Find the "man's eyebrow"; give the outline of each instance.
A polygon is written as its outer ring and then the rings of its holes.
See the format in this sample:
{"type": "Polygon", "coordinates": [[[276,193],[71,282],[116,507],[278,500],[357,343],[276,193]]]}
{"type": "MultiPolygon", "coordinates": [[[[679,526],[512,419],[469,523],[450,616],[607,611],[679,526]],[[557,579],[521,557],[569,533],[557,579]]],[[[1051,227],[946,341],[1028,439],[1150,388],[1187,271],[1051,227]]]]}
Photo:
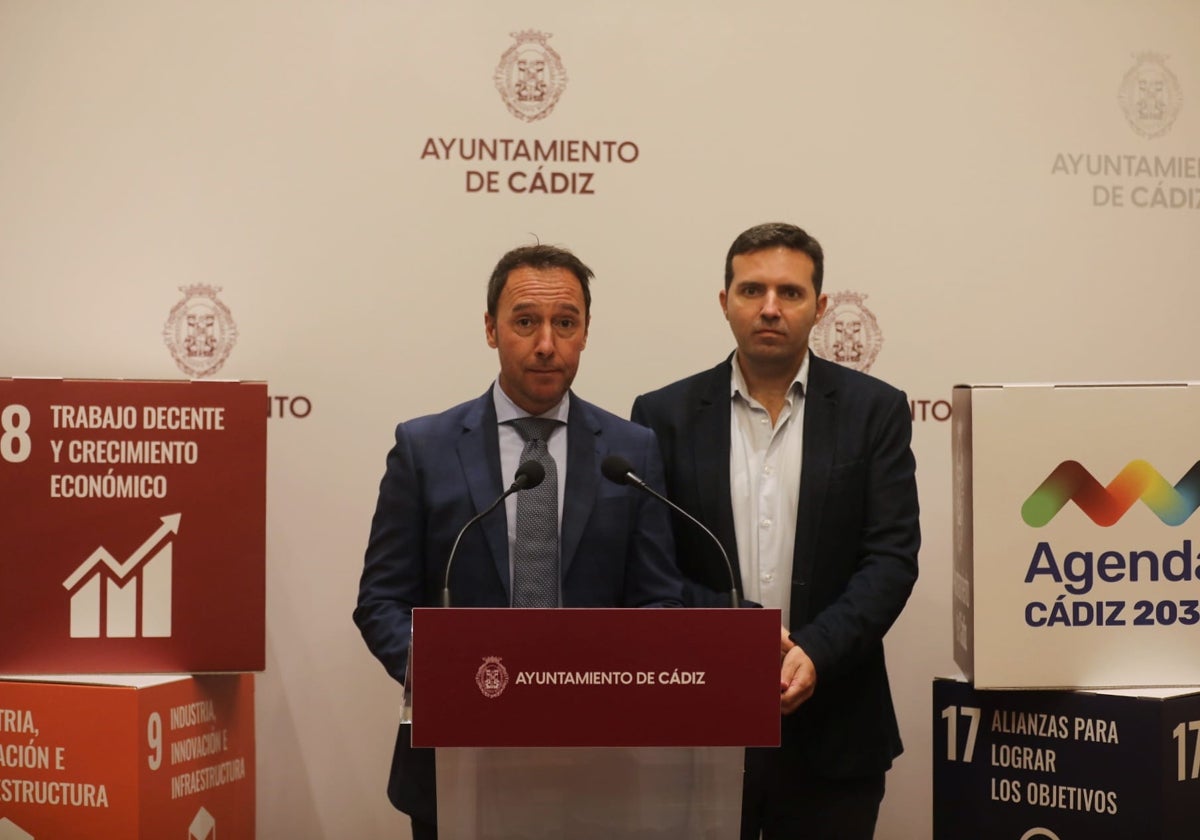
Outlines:
{"type": "MultiPolygon", "coordinates": [[[[515,303],[512,307],[512,312],[518,312],[533,309],[541,309],[540,304],[529,301],[515,303]]],[[[559,303],[554,305],[556,312],[566,311],[574,314],[578,314],[582,311],[575,303],[559,303]]]]}
{"type": "Polygon", "coordinates": [[[782,281],[773,283],[765,280],[747,278],[745,279],[735,280],[731,282],[731,288],[735,286],[773,286],[778,289],[783,290],[804,290],[806,287],[803,282],[782,281]]]}

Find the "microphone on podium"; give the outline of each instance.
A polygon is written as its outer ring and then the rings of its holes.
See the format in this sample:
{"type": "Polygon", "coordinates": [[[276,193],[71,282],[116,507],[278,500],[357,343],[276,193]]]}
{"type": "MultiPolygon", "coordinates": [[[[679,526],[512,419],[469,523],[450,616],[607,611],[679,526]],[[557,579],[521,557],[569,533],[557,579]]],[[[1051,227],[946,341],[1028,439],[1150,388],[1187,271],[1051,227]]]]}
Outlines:
{"type": "Polygon", "coordinates": [[[632,485],[662,501],[672,509],[703,530],[718,548],[725,562],[730,584],[730,607],[739,607],[739,597],[730,559],[720,540],[701,522],[681,507],[653,489],[635,473],[629,461],[616,454],[605,457],[601,464],[601,471],[605,478],[617,484],[632,485]]]}
{"type": "Polygon", "coordinates": [[[493,510],[509,496],[518,491],[535,487],[542,483],[545,477],[545,468],[536,460],[528,460],[520,464],[514,475],[513,483],[488,507],[467,521],[456,537],[446,563],[442,596],[442,607],[451,607],[451,599],[449,585],[451,565],[462,537],[469,528],[493,510]]]}

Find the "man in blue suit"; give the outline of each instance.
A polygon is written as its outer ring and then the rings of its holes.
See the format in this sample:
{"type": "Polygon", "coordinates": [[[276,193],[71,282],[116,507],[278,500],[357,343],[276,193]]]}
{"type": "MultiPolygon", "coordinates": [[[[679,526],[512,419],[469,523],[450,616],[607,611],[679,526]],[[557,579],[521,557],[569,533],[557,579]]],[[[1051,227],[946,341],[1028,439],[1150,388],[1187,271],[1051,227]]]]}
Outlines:
{"type": "MultiPolygon", "coordinates": [[[[369,648],[396,681],[405,679],[413,607],[438,605],[453,540],[464,524],[494,501],[510,483],[527,450],[524,418],[540,418],[550,430],[541,451],[554,460],[547,472],[556,485],[558,525],[549,524],[551,560],[556,567],[543,604],[526,601],[524,542],[517,540],[521,491],[463,535],[451,569],[449,585],[455,606],[498,607],[512,605],[611,607],[679,606],[682,601],[682,583],[675,563],[667,509],[649,496],[602,479],[599,463],[610,453],[630,459],[635,471],[661,490],[663,482],[661,459],[652,433],[580,399],[569,390],[589,333],[591,270],[566,249],[539,245],[515,249],[502,257],[489,280],[485,321],[486,342],[498,351],[500,370],[494,385],[480,397],[440,413],[399,424],[378,494],[354,618],[369,648]]],[[[436,794],[433,750],[411,748],[406,726],[400,726],[387,793],[394,805],[412,817],[414,840],[436,839],[436,794]]]]}
{"type": "MultiPolygon", "coordinates": [[[[737,587],[749,601],[781,609],[781,748],[747,750],[741,840],[788,838],[866,840],[872,837],[884,789],[884,774],[902,748],[884,661],[883,637],[903,608],[915,583],[920,539],[910,410],[904,393],[874,378],[811,355],[807,339],[828,305],[822,290],[823,252],[816,240],[794,225],[773,223],[750,228],[728,250],[720,304],[738,345],[734,354],[713,368],[637,398],[632,419],[654,429],[663,452],[669,497],[709,526],[729,551],[737,587]]],[[[724,559],[704,534],[684,520],[676,520],[676,545],[689,605],[722,606],[728,601],[728,572],[724,559]]]]}

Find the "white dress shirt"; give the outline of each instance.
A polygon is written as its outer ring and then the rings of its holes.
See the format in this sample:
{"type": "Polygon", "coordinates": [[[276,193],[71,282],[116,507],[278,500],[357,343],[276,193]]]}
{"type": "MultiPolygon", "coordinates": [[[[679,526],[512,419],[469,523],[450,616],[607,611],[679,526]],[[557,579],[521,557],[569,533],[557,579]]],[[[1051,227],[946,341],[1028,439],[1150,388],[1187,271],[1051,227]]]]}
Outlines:
{"type": "Polygon", "coordinates": [[[781,610],[784,625],[788,625],[794,549],[803,448],[804,393],[809,367],[807,354],[789,390],[783,407],[773,426],[768,410],[751,397],[735,354],[731,380],[731,436],[730,459],[731,497],[740,570],[745,598],[781,610]]]}

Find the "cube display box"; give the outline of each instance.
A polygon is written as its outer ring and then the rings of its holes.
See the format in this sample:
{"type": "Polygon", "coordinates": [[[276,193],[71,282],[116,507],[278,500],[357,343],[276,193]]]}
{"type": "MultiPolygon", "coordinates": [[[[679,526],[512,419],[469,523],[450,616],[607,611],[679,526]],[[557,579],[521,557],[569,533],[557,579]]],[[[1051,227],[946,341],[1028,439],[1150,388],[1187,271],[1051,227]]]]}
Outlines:
{"type": "Polygon", "coordinates": [[[1074,840],[1078,838],[1136,838],[1140,840],[1193,840],[1197,834],[1197,804],[1200,800],[1200,689],[1137,689],[1094,691],[979,690],[960,680],[938,679],[933,687],[934,840],[1074,840]]]}
{"type": "Polygon", "coordinates": [[[253,840],[255,829],[255,744],[253,675],[75,677],[0,679],[0,840],[93,840],[98,837],[125,840],[253,840]]]}
{"type": "Polygon", "coordinates": [[[265,660],[265,539],[267,395],[265,383],[38,379],[0,379],[0,556],[0,613],[4,618],[4,644],[0,646],[0,673],[188,673],[262,670],[265,660]]]}
{"type": "Polygon", "coordinates": [[[1200,684],[1200,515],[1200,383],[1165,383],[1128,385],[963,385],[953,392],[954,561],[952,598],[955,661],[978,688],[1046,688],[1179,686],[1200,684]]]}

